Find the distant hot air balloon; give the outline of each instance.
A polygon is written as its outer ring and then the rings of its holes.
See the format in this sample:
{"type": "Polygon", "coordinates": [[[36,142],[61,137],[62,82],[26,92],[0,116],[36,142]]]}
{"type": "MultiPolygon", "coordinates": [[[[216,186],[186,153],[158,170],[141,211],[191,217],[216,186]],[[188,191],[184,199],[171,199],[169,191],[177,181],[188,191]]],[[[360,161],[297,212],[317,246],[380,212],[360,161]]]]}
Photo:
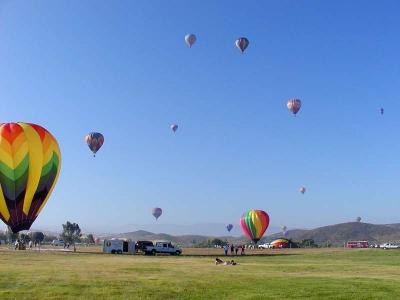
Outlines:
{"type": "Polygon", "coordinates": [[[31,226],[48,200],[54,187],[58,177],[61,165],[61,153],[57,142],[53,136],[44,128],[38,125],[27,123],[1,123],[0,129],[0,217],[10,228],[14,233],[24,230],[29,230],[31,226]]]}
{"type": "Polygon", "coordinates": [[[229,232],[233,229],[233,225],[232,224],[228,224],[226,227],[227,231],[229,232]]]}
{"type": "Polygon", "coordinates": [[[286,225],[282,225],[284,226],[281,226],[281,229],[284,235],[286,235],[287,226],[286,225]]]}
{"type": "Polygon", "coordinates": [[[101,148],[104,142],[104,136],[100,133],[96,132],[92,132],[88,134],[87,134],[85,138],[85,140],[88,146],[93,153],[93,156],[95,156],[97,151],[101,148]]]}
{"type": "Polygon", "coordinates": [[[304,187],[302,187],[299,189],[300,193],[304,194],[306,192],[306,188],[304,187]]]}
{"type": "Polygon", "coordinates": [[[380,111],[381,115],[385,114],[384,113],[384,108],[381,108],[380,111]]]}
{"type": "Polygon", "coordinates": [[[247,47],[248,47],[249,43],[248,39],[244,37],[241,37],[235,41],[235,44],[238,49],[243,53],[247,47]]]}
{"type": "Polygon", "coordinates": [[[152,209],[152,214],[156,219],[157,221],[158,219],[162,214],[162,209],[157,207],[152,209]]]}
{"type": "Polygon", "coordinates": [[[178,125],[176,124],[172,124],[170,127],[173,132],[175,133],[177,131],[178,127],[178,125]]]}
{"type": "Polygon", "coordinates": [[[357,217],[356,220],[357,222],[361,222],[361,217],[357,217]]]}
{"type": "Polygon", "coordinates": [[[264,211],[260,210],[250,210],[243,214],[240,220],[241,227],[246,237],[256,243],[261,239],[269,224],[269,218],[268,214],[264,211]]]}
{"type": "Polygon", "coordinates": [[[297,114],[300,109],[302,104],[301,105],[301,100],[297,99],[290,99],[289,101],[288,99],[287,106],[288,110],[294,114],[295,115],[297,114]]]}
{"type": "Polygon", "coordinates": [[[193,34],[189,34],[185,35],[185,41],[187,45],[191,48],[194,43],[195,43],[197,39],[195,35],[193,34]]]}

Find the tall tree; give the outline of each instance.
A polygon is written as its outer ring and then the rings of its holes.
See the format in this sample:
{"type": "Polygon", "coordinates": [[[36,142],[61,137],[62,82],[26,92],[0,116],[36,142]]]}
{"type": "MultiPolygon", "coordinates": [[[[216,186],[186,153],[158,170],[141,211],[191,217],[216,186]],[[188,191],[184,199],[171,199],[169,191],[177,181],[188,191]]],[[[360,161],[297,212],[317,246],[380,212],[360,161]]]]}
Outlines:
{"type": "Polygon", "coordinates": [[[72,223],[68,221],[64,224],[62,224],[63,230],[61,235],[60,236],[66,243],[75,244],[75,243],[80,241],[81,234],[81,230],[78,224],[76,223],[72,223]]]}

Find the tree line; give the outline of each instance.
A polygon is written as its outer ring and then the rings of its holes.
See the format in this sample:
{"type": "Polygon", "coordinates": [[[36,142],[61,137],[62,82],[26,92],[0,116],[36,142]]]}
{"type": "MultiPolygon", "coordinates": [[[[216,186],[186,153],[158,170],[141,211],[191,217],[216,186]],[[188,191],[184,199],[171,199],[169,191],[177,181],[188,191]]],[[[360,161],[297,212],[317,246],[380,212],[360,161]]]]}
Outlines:
{"type": "Polygon", "coordinates": [[[23,232],[17,233],[13,233],[8,226],[5,232],[0,232],[0,240],[6,241],[8,243],[12,243],[18,240],[24,243],[29,243],[31,240],[33,244],[38,245],[36,244],[50,243],[54,240],[63,240],[64,242],[69,244],[82,243],[95,244],[95,239],[93,234],[83,235],[80,228],[78,224],[67,221],[65,224],[62,224],[62,232],[58,236],[53,234],[46,234],[40,231],[23,232]]]}

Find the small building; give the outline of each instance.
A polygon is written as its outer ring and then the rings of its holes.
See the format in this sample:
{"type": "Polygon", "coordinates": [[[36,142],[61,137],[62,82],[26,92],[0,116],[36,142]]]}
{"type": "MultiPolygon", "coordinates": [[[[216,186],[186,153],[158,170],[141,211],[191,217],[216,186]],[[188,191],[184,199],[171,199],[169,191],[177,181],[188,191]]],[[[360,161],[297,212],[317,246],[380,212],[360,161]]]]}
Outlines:
{"type": "Polygon", "coordinates": [[[346,245],[347,248],[368,248],[369,246],[368,241],[348,241],[346,245]]]}
{"type": "Polygon", "coordinates": [[[122,253],[130,254],[134,254],[135,252],[135,242],[130,240],[118,239],[111,239],[107,240],[106,238],[103,243],[103,252],[105,253],[118,254],[124,254],[122,253]]]}

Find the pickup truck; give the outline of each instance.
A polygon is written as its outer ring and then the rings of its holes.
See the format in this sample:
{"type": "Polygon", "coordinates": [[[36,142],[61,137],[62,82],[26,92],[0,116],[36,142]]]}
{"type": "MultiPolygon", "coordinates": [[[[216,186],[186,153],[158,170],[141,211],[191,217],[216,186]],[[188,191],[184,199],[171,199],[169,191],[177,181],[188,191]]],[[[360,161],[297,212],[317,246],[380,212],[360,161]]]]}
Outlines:
{"type": "Polygon", "coordinates": [[[177,247],[172,245],[171,242],[156,242],[152,245],[147,245],[144,250],[144,253],[147,254],[155,255],[158,253],[164,253],[174,255],[179,255],[183,252],[182,251],[181,249],[177,247]]]}
{"type": "Polygon", "coordinates": [[[396,244],[389,243],[385,243],[385,244],[380,245],[380,248],[383,248],[384,250],[391,249],[396,249],[400,248],[400,246],[396,244]]]}

